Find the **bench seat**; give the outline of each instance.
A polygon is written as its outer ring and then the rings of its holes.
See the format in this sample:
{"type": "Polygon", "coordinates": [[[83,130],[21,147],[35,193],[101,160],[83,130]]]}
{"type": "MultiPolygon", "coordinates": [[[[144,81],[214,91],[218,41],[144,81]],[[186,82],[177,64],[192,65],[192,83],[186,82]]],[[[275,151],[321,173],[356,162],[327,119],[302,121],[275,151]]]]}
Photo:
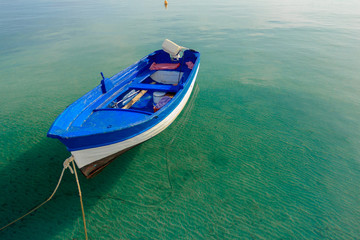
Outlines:
{"type": "Polygon", "coordinates": [[[168,92],[176,92],[183,87],[180,85],[175,86],[171,85],[161,84],[144,84],[140,83],[142,84],[134,84],[130,86],[130,89],[143,90],[159,91],[168,92]]]}

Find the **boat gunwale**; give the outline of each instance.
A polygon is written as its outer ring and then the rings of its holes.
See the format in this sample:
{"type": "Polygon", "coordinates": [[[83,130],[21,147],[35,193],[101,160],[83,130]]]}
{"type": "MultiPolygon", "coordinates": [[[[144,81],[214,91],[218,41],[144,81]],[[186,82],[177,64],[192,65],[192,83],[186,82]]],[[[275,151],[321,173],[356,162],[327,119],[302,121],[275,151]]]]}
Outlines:
{"type": "MultiPolygon", "coordinates": [[[[66,130],[63,130],[62,134],[55,134],[51,133],[55,124],[62,115],[69,109],[77,104],[84,99],[94,91],[101,89],[101,85],[97,86],[88,92],[66,108],[53,123],[47,135],[52,138],[63,139],[83,137],[102,134],[108,134],[113,132],[117,132],[126,129],[143,124],[155,118],[156,120],[163,113],[170,108],[175,104],[179,104],[178,99],[182,96],[184,91],[187,92],[190,86],[193,81],[194,76],[197,72],[199,67],[200,57],[200,52],[194,52],[196,59],[193,69],[189,73],[186,80],[183,82],[182,86],[175,95],[172,101],[168,104],[156,112],[149,115],[142,120],[138,122],[116,128],[116,127],[108,131],[104,132],[102,127],[102,132],[85,133],[85,131],[71,130],[71,128],[81,128],[81,126],[73,126],[72,122],[73,123],[77,117],[78,117],[87,109],[97,101],[101,98],[106,96],[106,94],[99,95],[95,100],[88,104],[88,107],[83,109],[82,112],[77,115],[71,123],[66,130]],[[191,82],[187,80],[192,79],[191,82]]],[[[102,103],[91,111],[92,112],[100,110],[103,106],[107,104],[121,92],[124,92],[128,90],[135,79],[128,78],[118,82],[108,93],[110,93],[112,89],[114,92],[102,103]],[[116,90],[113,90],[120,84],[126,82],[127,80],[130,81],[116,90]]],[[[116,79],[122,77],[121,73],[127,72],[124,76],[129,75],[128,70],[136,68],[138,63],[144,60],[153,55],[157,52],[162,50],[157,50],[141,59],[127,68],[116,74],[109,79],[116,79]]],[[[149,71],[148,73],[140,77],[144,81],[152,71],[149,71]]],[[[164,115],[160,120],[167,115],[172,112],[164,115]]]]}

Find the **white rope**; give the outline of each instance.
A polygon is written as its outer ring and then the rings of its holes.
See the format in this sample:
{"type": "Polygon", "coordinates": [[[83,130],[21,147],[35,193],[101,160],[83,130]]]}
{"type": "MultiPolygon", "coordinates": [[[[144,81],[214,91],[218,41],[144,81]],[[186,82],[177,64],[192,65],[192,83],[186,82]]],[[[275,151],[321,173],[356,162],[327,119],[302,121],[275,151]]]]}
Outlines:
{"type": "Polygon", "coordinates": [[[87,232],[86,228],[85,215],[82,200],[82,198],[80,186],[77,175],[74,162],[74,157],[72,156],[65,160],[63,164],[63,168],[59,179],[57,184],[53,192],[48,199],[43,202],[31,210],[29,212],[18,218],[6,225],[0,228],[0,232],[1,231],[5,229],[15,223],[32,213],[41,207],[53,198],[53,197],[57,191],[63,177],[63,174],[68,167],[70,171],[73,175],[75,172],[75,176],[79,192],[80,199],[83,216],[84,227],[85,235],[85,239],[87,240],[87,232]],[[71,168],[70,163],[73,162],[73,166],[74,170],[71,168]]]}

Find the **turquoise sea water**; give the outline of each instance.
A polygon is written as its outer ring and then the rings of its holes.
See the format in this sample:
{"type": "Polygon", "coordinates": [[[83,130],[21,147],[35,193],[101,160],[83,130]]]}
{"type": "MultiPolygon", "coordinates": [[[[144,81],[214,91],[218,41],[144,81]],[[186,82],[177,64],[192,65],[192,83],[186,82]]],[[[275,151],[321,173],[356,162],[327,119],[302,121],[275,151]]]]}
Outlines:
{"type": "MultiPolygon", "coordinates": [[[[161,46],[162,41],[166,38],[201,52],[202,58],[200,70],[192,97],[181,115],[166,131],[121,156],[94,179],[87,180],[80,175],[89,239],[360,239],[360,2],[356,0],[294,0],[216,1],[212,0],[182,1],[169,0],[168,10],[161,1],[92,1],[2,0],[0,7],[0,227],[23,214],[47,198],[55,187],[62,168],[62,161],[70,155],[57,140],[45,138],[48,128],[63,109],[100,82],[100,70],[109,77],[161,46]]],[[[67,171],[55,198],[36,212],[0,233],[0,239],[84,239],[80,205],[74,177],[67,171]]]]}

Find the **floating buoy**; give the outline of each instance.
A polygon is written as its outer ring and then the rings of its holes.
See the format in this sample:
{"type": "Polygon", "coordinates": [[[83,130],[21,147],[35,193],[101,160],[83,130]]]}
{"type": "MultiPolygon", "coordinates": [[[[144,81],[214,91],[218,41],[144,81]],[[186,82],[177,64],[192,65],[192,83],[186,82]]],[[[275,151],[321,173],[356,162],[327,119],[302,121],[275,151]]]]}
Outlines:
{"type": "Polygon", "coordinates": [[[164,3],[165,8],[167,8],[168,2],[169,1],[165,0],[164,3]]]}

